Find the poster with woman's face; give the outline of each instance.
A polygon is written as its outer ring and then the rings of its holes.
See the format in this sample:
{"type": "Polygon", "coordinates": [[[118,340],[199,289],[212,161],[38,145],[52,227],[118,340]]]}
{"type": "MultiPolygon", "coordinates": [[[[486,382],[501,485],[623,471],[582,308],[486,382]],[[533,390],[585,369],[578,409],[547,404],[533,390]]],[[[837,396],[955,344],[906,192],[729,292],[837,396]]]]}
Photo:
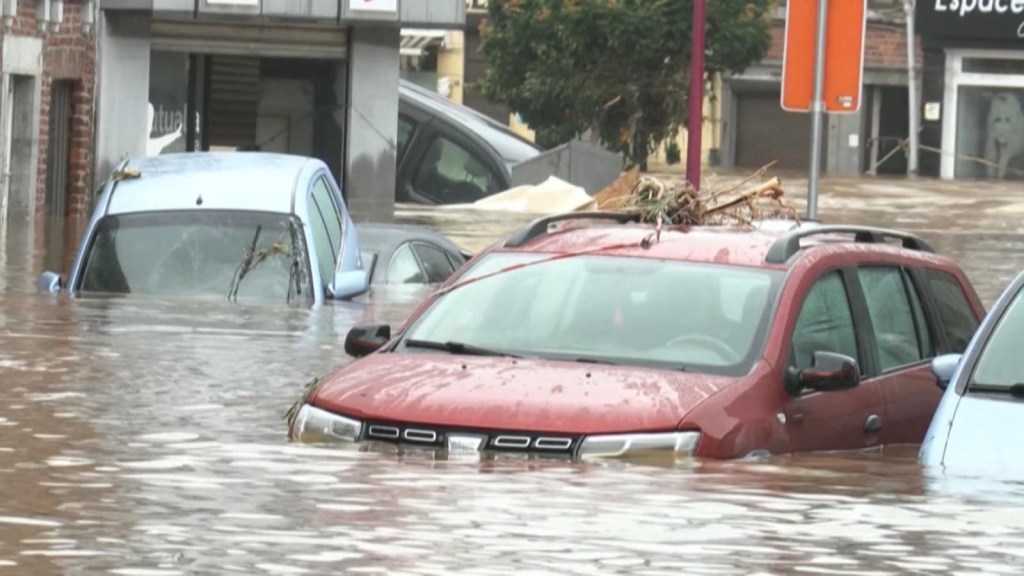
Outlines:
{"type": "Polygon", "coordinates": [[[1024,151],[1024,108],[1019,94],[1015,91],[1000,91],[991,94],[985,119],[984,142],[984,158],[988,163],[986,167],[987,176],[996,179],[1019,179],[1024,172],[1020,172],[1021,156],[1024,151]]]}

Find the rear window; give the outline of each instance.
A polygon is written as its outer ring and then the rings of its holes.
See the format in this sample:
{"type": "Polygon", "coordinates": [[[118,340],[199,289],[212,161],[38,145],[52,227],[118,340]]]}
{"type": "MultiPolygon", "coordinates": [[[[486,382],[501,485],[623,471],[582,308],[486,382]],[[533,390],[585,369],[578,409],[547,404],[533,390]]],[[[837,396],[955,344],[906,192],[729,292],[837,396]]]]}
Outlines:
{"type": "Polygon", "coordinates": [[[959,281],[951,274],[937,270],[926,270],[926,276],[931,289],[934,295],[940,319],[949,342],[950,352],[963,353],[971,339],[979,323],[959,281]]]}

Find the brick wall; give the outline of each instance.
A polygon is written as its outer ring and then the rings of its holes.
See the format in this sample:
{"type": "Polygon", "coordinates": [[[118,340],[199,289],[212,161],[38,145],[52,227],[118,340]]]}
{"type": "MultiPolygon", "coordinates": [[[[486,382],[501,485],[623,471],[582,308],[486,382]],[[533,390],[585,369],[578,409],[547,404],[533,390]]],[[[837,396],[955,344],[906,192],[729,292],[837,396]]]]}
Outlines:
{"type": "MultiPolygon", "coordinates": [[[[901,25],[869,22],[867,26],[865,48],[865,67],[875,69],[897,68],[906,69],[906,40],[905,27],[901,25]]],[[[781,63],[784,46],[784,37],[785,21],[777,21],[772,23],[772,45],[765,59],[766,63],[781,63]]],[[[920,43],[920,38],[915,38],[917,63],[919,68],[923,58],[920,43]]]]}
{"type": "Polygon", "coordinates": [[[69,141],[68,172],[66,198],[67,216],[77,217],[88,210],[93,186],[92,159],[94,147],[94,132],[93,128],[95,81],[95,38],[81,32],[81,13],[83,6],[82,0],[64,0],[63,20],[56,31],[39,32],[36,19],[37,0],[18,0],[18,13],[10,34],[43,38],[43,74],[41,82],[36,202],[37,214],[46,211],[50,118],[51,88],[53,80],[68,80],[73,82],[69,141]]]}

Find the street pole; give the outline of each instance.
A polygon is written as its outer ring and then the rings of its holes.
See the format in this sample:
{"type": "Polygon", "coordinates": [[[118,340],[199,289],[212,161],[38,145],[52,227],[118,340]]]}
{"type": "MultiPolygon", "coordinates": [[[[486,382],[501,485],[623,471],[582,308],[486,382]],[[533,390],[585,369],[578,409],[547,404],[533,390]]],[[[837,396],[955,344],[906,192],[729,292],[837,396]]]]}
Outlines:
{"type": "Polygon", "coordinates": [[[703,96],[705,37],[706,21],[706,0],[693,0],[692,29],[692,42],[690,58],[687,135],[687,154],[686,173],[687,179],[694,190],[700,190],[701,152],[701,143],[703,123],[703,96]]]}
{"type": "Polygon", "coordinates": [[[826,19],[827,21],[827,0],[817,0],[816,31],[813,84],[813,94],[811,104],[812,125],[806,220],[816,220],[817,216],[818,185],[820,177],[820,171],[824,107],[823,92],[826,19]]]}
{"type": "Polygon", "coordinates": [[[914,0],[905,0],[904,4],[906,24],[907,44],[908,92],[909,109],[908,160],[908,176],[914,176],[918,175],[918,153],[919,125],[920,119],[917,92],[916,56],[914,23],[914,0]]]}

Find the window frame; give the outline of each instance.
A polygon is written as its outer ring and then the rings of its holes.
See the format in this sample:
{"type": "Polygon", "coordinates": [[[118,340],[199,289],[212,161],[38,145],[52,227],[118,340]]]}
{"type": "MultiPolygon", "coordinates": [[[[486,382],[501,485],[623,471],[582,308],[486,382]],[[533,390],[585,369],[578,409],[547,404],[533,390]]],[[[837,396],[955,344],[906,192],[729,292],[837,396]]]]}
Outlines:
{"type": "Polygon", "coordinates": [[[398,245],[392,252],[388,262],[387,269],[385,274],[384,283],[388,285],[411,285],[424,284],[424,282],[416,283],[403,282],[401,283],[395,283],[391,282],[391,274],[393,269],[393,265],[399,254],[403,249],[407,249],[412,256],[421,276],[426,280],[426,274],[422,264],[414,250],[412,250],[411,245],[414,241],[406,241],[398,245]]]}
{"type": "MultiPolygon", "coordinates": [[[[868,313],[859,284],[852,273],[852,267],[840,267],[827,268],[816,274],[807,289],[802,295],[796,308],[792,328],[788,332],[787,344],[788,350],[786,358],[786,372],[793,371],[797,367],[795,354],[794,339],[798,322],[808,296],[817,284],[832,273],[837,274],[844,289],[850,314],[855,345],[857,349],[857,356],[853,358],[857,363],[861,379],[869,377],[875,365],[874,354],[868,352],[874,344],[873,337],[866,343],[861,327],[868,313]]],[[[795,398],[802,398],[823,392],[807,388],[803,388],[795,398]]]]}
{"type": "Polygon", "coordinates": [[[412,251],[418,262],[425,280],[428,280],[427,284],[442,283],[454,274],[458,267],[452,262],[451,257],[447,250],[435,243],[424,240],[414,240],[407,243],[411,245],[412,251]],[[422,257],[417,251],[417,246],[423,246],[429,249],[435,250],[441,254],[448,263],[451,269],[444,279],[434,282],[429,282],[429,277],[426,265],[422,257]]]}
{"type": "Polygon", "coordinates": [[[870,330],[871,353],[874,357],[873,363],[876,369],[870,373],[869,377],[886,375],[918,367],[931,361],[934,356],[935,341],[931,333],[932,322],[928,322],[928,315],[923,301],[916,286],[910,285],[912,281],[908,276],[907,266],[897,263],[866,262],[858,265],[856,269],[855,279],[862,295],[865,310],[867,315],[865,321],[870,330]],[[886,368],[882,366],[876,328],[871,314],[867,296],[863,289],[861,277],[861,272],[867,269],[882,269],[894,272],[898,275],[907,302],[918,352],[922,357],[916,361],[897,365],[886,368]],[[933,351],[925,355],[922,347],[921,330],[914,305],[915,299],[920,306],[931,346],[933,351]]]}
{"type": "Polygon", "coordinates": [[[412,117],[400,112],[398,117],[399,129],[403,122],[409,125],[409,134],[404,144],[400,142],[396,133],[396,166],[400,166],[417,135],[420,123],[412,117]]]}
{"type": "MultiPolygon", "coordinates": [[[[481,151],[474,143],[463,137],[450,131],[438,129],[432,132],[422,146],[422,150],[416,159],[415,165],[411,167],[408,178],[408,185],[412,192],[439,205],[450,204],[431,192],[422,190],[418,185],[419,176],[425,167],[425,162],[429,155],[431,148],[441,140],[446,140],[466,152],[468,156],[481,164],[489,173],[490,177],[496,181],[500,188],[504,179],[500,170],[496,169],[492,158],[481,151]]],[[[487,192],[481,198],[494,194],[487,192]]]]}
{"type": "MultiPolygon", "coordinates": [[[[942,268],[928,267],[920,267],[911,270],[912,275],[927,304],[926,309],[932,320],[933,330],[933,352],[935,356],[952,353],[961,354],[965,353],[966,349],[958,352],[954,348],[949,333],[950,328],[942,314],[938,298],[931,284],[930,275],[939,274],[945,275],[956,284],[969,307],[971,315],[975,323],[972,336],[968,338],[968,343],[981,326],[985,317],[978,319],[973,306],[978,298],[975,293],[968,291],[957,276],[948,270],[942,268]]],[[[968,283],[967,288],[973,291],[973,287],[968,283]]]]}

